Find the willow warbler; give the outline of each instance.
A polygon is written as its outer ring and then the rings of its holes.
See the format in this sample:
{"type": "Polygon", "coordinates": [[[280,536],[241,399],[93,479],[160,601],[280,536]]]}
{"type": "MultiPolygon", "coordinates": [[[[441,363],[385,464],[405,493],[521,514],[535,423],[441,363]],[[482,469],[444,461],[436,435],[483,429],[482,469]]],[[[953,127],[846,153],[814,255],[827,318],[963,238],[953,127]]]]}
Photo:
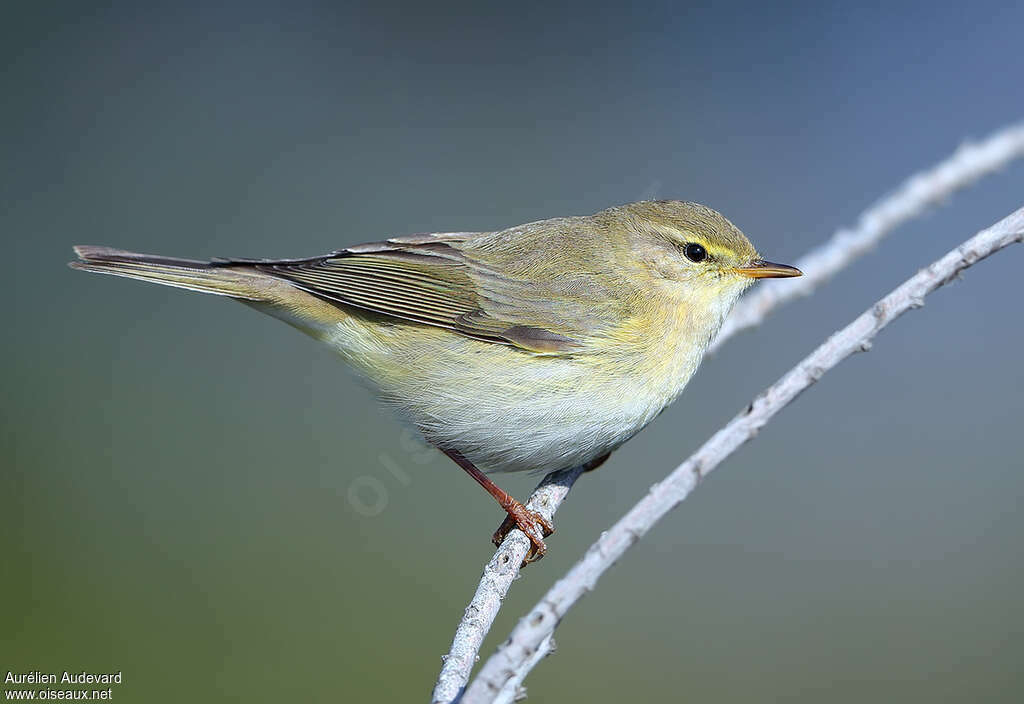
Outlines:
{"type": "Polygon", "coordinates": [[[349,247],[323,256],[300,259],[218,259],[207,262],[147,255],[97,246],[78,246],[72,268],[132,278],[233,298],[283,320],[331,346],[377,388],[382,398],[416,426],[428,441],[447,454],[493,495],[509,516],[495,540],[516,525],[532,540],[531,560],[543,555],[551,525],[496,486],[483,471],[555,470],[598,463],[641,429],[681,393],[740,293],[758,278],[800,276],[798,269],[764,261],[741,231],[716,211],[697,204],[677,201],[644,201],[611,208],[589,216],[554,218],[497,231],[419,234],[349,247]]]}

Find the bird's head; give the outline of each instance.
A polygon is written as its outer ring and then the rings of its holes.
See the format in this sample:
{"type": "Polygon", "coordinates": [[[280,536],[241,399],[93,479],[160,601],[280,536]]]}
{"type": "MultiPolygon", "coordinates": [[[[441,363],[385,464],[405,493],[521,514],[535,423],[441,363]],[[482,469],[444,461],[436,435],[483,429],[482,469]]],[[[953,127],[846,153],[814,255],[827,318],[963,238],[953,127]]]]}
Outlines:
{"type": "Polygon", "coordinates": [[[741,292],[759,278],[799,277],[803,273],[794,267],[764,260],[744,234],[726,218],[716,211],[696,203],[668,200],[636,202],[607,210],[603,214],[615,221],[619,230],[625,234],[633,254],[641,265],[641,276],[650,276],[652,285],[664,284],[666,289],[681,291],[689,301],[702,301],[708,305],[721,304],[730,307],[741,292]]]}

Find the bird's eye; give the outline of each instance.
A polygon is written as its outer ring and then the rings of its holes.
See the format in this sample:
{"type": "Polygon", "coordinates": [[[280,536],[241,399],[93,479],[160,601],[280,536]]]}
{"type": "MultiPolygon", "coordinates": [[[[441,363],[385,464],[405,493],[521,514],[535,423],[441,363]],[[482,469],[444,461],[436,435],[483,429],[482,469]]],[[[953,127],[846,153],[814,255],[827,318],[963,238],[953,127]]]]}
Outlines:
{"type": "Polygon", "coordinates": [[[707,257],[707,253],[705,249],[702,245],[695,243],[688,243],[684,249],[684,254],[686,258],[695,263],[703,262],[707,257]]]}

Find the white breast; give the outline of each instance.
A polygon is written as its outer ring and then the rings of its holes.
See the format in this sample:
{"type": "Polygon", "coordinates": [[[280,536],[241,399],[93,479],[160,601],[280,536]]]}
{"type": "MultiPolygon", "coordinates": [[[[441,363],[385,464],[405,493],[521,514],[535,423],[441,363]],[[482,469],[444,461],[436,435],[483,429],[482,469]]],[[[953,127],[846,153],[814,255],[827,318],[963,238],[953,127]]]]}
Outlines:
{"type": "Polygon", "coordinates": [[[475,340],[439,329],[423,329],[414,339],[385,327],[372,327],[354,318],[344,321],[322,337],[379,388],[383,398],[420,429],[428,441],[438,446],[458,450],[479,468],[496,471],[552,471],[582,464],[608,453],[642,429],[681,392],[697,367],[704,347],[692,344],[694,339],[709,339],[716,332],[728,306],[687,324],[700,326],[700,331],[666,324],[661,335],[644,341],[644,351],[620,350],[613,366],[593,354],[576,357],[534,356],[524,363],[523,351],[507,346],[475,340]]]}

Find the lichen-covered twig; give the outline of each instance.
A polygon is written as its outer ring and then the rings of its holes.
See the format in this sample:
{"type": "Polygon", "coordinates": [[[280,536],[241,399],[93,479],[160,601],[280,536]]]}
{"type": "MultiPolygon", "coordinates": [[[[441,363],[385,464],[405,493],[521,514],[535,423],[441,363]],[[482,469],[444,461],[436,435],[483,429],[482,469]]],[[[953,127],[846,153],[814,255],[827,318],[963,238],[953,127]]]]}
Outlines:
{"type": "Polygon", "coordinates": [[[588,549],[583,558],[571,568],[518,624],[497,652],[486,662],[463,696],[462,704],[483,704],[511,700],[529,670],[541,659],[557,625],[581,596],[593,589],[600,576],[670,510],[684,500],[707,474],[756,434],[774,416],[831,369],[852,354],[869,349],[875,335],[909,309],[922,307],[926,296],[952,280],[971,265],[1016,242],[1024,242],[1024,207],[992,226],[985,229],[903,283],[844,328],[838,331],[783,377],[757,397],[751,404],[657,485],[588,549]]]}
{"type": "Polygon", "coordinates": [[[804,272],[804,277],[781,284],[777,281],[767,281],[742,298],[727,319],[708,352],[713,352],[737,332],[758,325],[777,307],[798,297],[805,296],[876,245],[895,228],[919,215],[983,176],[1005,166],[1015,159],[1024,157],[1024,122],[1001,129],[980,142],[964,144],[948,158],[930,169],[916,174],[859,216],[856,226],[838,230],[827,242],[804,255],[793,264],[804,272]]]}
{"type": "MultiPolygon", "coordinates": [[[[777,288],[765,281],[751,294],[741,299],[710,348],[713,352],[735,333],[759,323],[776,307],[810,291],[867,251],[897,226],[924,212],[933,205],[985,175],[1024,155],[1024,123],[1002,129],[980,142],[965,144],[943,162],[910,178],[899,188],[862,214],[854,228],[840,230],[826,243],[808,253],[796,263],[805,275],[777,288]]],[[[432,701],[438,704],[454,701],[467,682],[479,648],[491,625],[529,547],[529,540],[519,531],[513,529],[486,566],[471,603],[459,624],[435,687],[432,701]]],[[[560,473],[556,486],[546,478],[537,488],[526,504],[534,510],[544,503],[543,515],[550,519],[581,472],[560,473]]]]}
{"type": "MultiPolygon", "coordinates": [[[[443,666],[433,693],[432,703],[453,702],[462,690],[475,663],[482,642],[489,629],[512,582],[516,577],[531,546],[530,541],[522,531],[512,530],[485,567],[476,591],[458,626],[450,652],[445,656],[443,666]]],[[[526,504],[527,508],[538,512],[550,521],[575,481],[583,471],[583,467],[548,474],[533,492],[526,504]]]]}

